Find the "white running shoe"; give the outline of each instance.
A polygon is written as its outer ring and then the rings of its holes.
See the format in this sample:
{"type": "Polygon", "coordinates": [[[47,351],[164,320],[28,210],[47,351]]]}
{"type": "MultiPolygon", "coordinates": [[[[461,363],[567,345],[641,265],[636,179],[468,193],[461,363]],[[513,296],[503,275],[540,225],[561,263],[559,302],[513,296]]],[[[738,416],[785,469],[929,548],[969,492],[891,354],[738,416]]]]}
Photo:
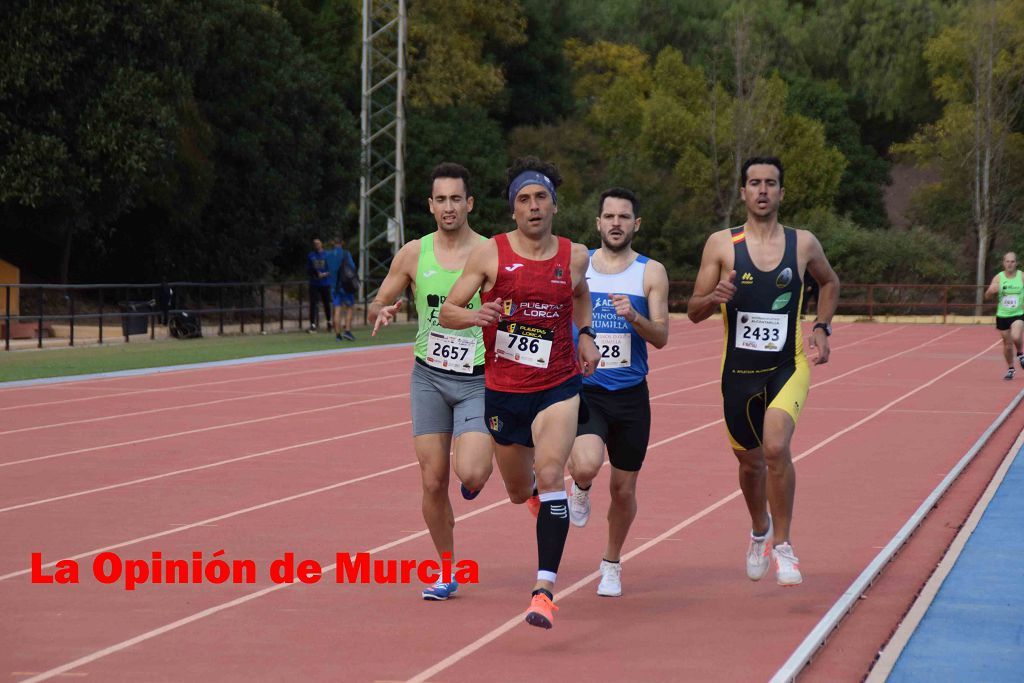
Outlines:
{"type": "Polygon", "coordinates": [[[589,498],[589,490],[581,490],[574,481],[571,490],[568,505],[570,521],[577,527],[584,527],[588,521],[591,509],[591,504],[589,498]]]}
{"type": "Polygon", "coordinates": [[[746,569],[749,580],[757,581],[764,577],[770,566],[770,557],[773,528],[771,517],[769,517],[769,526],[763,537],[755,537],[752,531],[746,557],[746,569]]]}
{"type": "Polygon", "coordinates": [[[799,561],[789,543],[785,543],[775,546],[772,550],[772,557],[776,568],[777,576],[777,584],[784,586],[791,586],[800,584],[802,581],[802,576],[799,570],[799,561]]]}
{"type": "Polygon", "coordinates": [[[621,562],[617,563],[613,563],[602,560],[599,569],[601,573],[601,580],[597,589],[597,594],[601,596],[612,597],[621,596],[622,592],[621,583],[621,575],[622,571],[621,562]]]}

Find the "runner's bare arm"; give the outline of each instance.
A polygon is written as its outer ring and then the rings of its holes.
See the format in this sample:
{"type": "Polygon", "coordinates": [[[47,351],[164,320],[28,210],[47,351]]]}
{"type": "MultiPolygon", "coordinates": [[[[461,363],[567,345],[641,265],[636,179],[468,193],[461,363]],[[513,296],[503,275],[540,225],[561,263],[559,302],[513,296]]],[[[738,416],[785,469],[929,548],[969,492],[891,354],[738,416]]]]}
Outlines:
{"type": "Polygon", "coordinates": [[[586,274],[589,262],[589,253],[585,245],[573,243],[571,254],[571,280],[573,287],[573,320],[578,329],[592,324],[592,305],[586,274]]]}
{"type": "Polygon", "coordinates": [[[806,270],[820,285],[817,302],[817,320],[821,322],[830,323],[835,313],[838,303],[840,284],[839,278],[831,266],[818,239],[810,232],[803,231],[808,238],[807,244],[808,254],[806,270]]]}
{"type": "Polygon", "coordinates": [[[997,294],[999,290],[999,278],[998,274],[994,276],[988,288],[984,295],[986,299],[997,294]]]}
{"type": "Polygon", "coordinates": [[[687,305],[688,316],[692,322],[699,323],[718,311],[721,305],[731,300],[736,291],[734,283],[735,271],[731,270],[723,275],[726,251],[731,246],[729,230],[723,230],[712,234],[706,242],[693,293],[687,305]]]}
{"type": "MultiPolygon", "coordinates": [[[[572,248],[571,261],[572,281],[574,285],[573,294],[573,320],[578,329],[590,326],[592,321],[592,303],[586,277],[586,273],[589,262],[589,254],[587,248],[581,244],[573,243],[572,248]]],[[[600,353],[593,338],[587,335],[579,335],[577,359],[581,371],[586,377],[594,373],[600,360],[600,353]]]]}
{"type": "Polygon", "coordinates": [[[493,283],[497,271],[498,251],[494,239],[483,242],[472,251],[461,274],[452,287],[439,312],[438,324],[449,329],[465,329],[476,326],[482,327],[496,323],[501,314],[502,308],[500,300],[483,304],[479,310],[469,310],[466,306],[478,290],[482,290],[486,284],[493,283]]]}
{"type": "MultiPolygon", "coordinates": [[[[806,237],[807,251],[808,255],[806,269],[820,285],[817,302],[817,315],[816,320],[827,324],[831,322],[837,308],[840,285],[839,278],[829,263],[821,245],[817,238],[809,232],[802,231],[806,237]]],[[[810,346],[818,351],[817,356],[812,359],[812,363],[816,365],[826,363],[830,355],[830,346],[828,337],[822,328],[812,330],[810,346]]]]}
{"type": "Polygon", "coordinates": [[[376,333],[381,326],[387,326],[396,316],[402,305],[402,300],[398,299],[414,281],[415,266],[418,260],[420,248],[420,240],[414,240],[403,245],[393,260],[389,271],[369,309],[369,317],[375,320],[372,336],[376,333]]]}
{"type": "Polygon", "coordinates": [[[632,307],[628,296],[615,294],[611,297],[617,313],[631,323],[635,331],[644,339],[659,349],[664,347],[668,340],[668,276],[665,268],[660,262],[649,260],[644,271],[644,285],[648,306],[649,318],[642,315],[632,307]]]}

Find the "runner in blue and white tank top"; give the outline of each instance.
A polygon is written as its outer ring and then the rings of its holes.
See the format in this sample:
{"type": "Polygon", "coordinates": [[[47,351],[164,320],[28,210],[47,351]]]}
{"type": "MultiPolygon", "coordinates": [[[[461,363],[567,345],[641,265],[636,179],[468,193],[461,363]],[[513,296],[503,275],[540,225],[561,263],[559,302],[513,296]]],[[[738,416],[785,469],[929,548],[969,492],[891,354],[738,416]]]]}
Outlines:
{"type": "Polygon", "coordinates": [[[587,276],[593,308],[591,325],[602,357],[594,374],[584,380],[583,395],[590,416],[579,427],[568,466],[574,479],[569,504],[570,520],[579,527],[586,524],[590,511],[589,490],[602,465],[606,447],[611,466],[608,544],[600,568],[602,576],[597,593],[606,596],[621,596],[620,552],[636,513],[636,480],[646,454],[650,431],[651,411],[646,377],[648,370],[647,343],[661,349],[668,339],[668,277],[663,265],[635,252],[630,245],[640,226],[639,203],[631,191],[614,187],[602,194],[597,225],[603,246],[591,252],[587,276]]]}
{"type": "Polygon", "coordinates": [[[612,274],[603,273],[594,268],[593,260],[596,249],[590,251],[591,261],[587,274],[593,309],[591,328],[597,333],[597,344],[602,356],[599,366],[599,371],[584,380],[584,387],[598,387],[611,391],[632,388],[645,380],[648,370],[648,363],[646,341],[628,320],[617,313],[612,298],[614,294],[625,295],[633,309],[641,316],[649,319],[649,306],[644,287],[644,278],[649,257],[638,254],[624,271],[612,274]]]}

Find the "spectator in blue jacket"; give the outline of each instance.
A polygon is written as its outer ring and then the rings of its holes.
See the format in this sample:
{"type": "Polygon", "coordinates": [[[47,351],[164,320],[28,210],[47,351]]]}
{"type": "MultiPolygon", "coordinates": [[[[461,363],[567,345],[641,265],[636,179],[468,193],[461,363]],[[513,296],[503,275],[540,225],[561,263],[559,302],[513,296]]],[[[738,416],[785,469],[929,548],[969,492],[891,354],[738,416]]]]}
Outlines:
{"type": "Polygon", "coordinates": [[[351,330],[351,325],[354,311],[355,297],[358,292],[358,288],[355,283],[350,281],[357,271],[352,255],[343,245],[343,237],[338,235],[333,238],[333,248],[330,253],[328,263],[331,268],[333,288],[332,292],[333,306],[333,323],[337,341],[343,340],[354,341],[355,337],[351,330]],[[342,309],[344,309],[344,326],[341,325],[342,309]]]}
{"type": "Polygon", "coordinates": [[[313,239],[313,250],[307,255],[307,268],[309,279],[309,332],[315,332],[318,327],[318,300],[323,306],[328,328],[330,328],[331,314],[331,296],[332,284],[327,262],[327,255],[320,239],[313,239]]]}

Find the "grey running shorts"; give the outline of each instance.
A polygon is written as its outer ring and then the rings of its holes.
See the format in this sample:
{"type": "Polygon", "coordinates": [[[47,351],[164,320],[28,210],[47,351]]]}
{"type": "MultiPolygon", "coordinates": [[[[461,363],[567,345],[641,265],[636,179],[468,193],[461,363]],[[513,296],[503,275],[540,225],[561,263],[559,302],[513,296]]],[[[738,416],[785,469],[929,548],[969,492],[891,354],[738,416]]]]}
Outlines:
{"type": "Polygon", "coordinates": [[[434,370],[420,363],[415,363],[411,378],[410,396],[414,437],[427,434],[450,433],[456,438],[467,431],[489,434],[484,418],[484,402],[485,388],[483,375],[461,375],[434,370]]]}

